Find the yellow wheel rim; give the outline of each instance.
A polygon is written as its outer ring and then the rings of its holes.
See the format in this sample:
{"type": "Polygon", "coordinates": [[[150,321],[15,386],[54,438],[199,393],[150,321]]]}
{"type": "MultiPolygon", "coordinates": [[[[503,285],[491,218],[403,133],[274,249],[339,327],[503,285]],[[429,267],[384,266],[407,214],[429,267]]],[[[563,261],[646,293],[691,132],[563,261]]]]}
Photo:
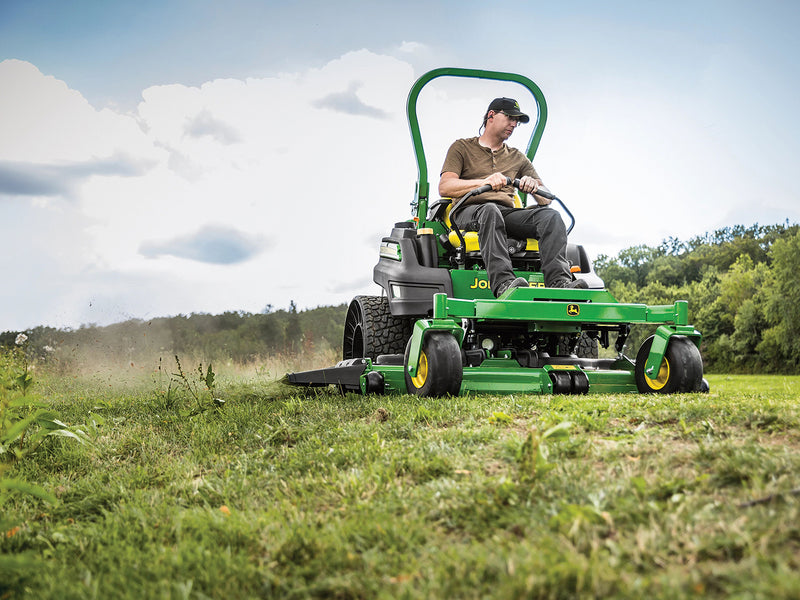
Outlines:
{"type": "Polygon", "coordinates": [[[645,381],[650,388],[654,390],[662,390],[669,380],[670,374],[670,368],[668,360],[665,358],[662,362],[656,378],[652,379],[645,375],[645,381]]]}
{"type": "Polygon", "coordinates": [[[414,385],[417,389],[421,389],[425,383],[427,379],[428,373],[428,362],[426,354],[423,352],[421,352],[417,370],[417,375],[411,378],[414,385]]]}

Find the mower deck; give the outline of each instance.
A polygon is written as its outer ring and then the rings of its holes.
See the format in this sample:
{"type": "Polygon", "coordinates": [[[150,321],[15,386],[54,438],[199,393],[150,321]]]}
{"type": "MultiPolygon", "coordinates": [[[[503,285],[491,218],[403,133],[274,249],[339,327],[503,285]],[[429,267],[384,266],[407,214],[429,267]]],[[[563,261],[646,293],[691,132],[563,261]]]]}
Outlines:
{"type": "MultiPolygon", "coordinates": [[[[407,376],[418,376],[421,350],[425,336],[438,331],[452,336],[461,344],[466,336],[462,324],[467,318],[495,324],[505,321],[525,322],[530,331],[560,332],[565,334],[596,330],[606,327],[618,328],[620,323],[659,325],[654,340],[664,340],[651,346],[646,365],[661,365],[669,338],[674,335],[686,336],[699,344],[700,334],[687,323],[688,305],[682,300],[670,305],[619,304],[606,290],[572,290],[530,287],[512,289],[499,299],[454,299],[442,294],[434,294],[433,317],[415,321],[406,355],[382,355],[373,360],[367,357],[345,360],[330,368],[287,374],[285,381],[294,385],[314,387],[333,385],[346,392],[367,393],[408,393],[407,376]]],[[[462,377],[459,393],[498,393],[565,394],[638,392],[634,362],[620,352],[616,358],[580,358],[576,356],[515,356],[513,352],[500,350],[494,353],[483,351],[483,355],[463,357],[462,377]]]]}

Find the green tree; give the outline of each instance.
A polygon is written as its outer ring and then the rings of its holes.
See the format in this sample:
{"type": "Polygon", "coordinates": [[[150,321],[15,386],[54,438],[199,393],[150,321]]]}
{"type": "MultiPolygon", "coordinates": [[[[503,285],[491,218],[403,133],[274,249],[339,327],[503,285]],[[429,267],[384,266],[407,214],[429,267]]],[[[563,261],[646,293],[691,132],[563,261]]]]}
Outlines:
{"type": "Polygon", "coordinates": [[[674,255],[656,256],[646,276],[647,283],[659,283],[670,286],[681,285],[686,282],[686,276],[683,267],[683,260],[679,257],[674,255]]]}
{"type": "Polygon", "coordinates": [[[764,332],[763,339],[758,348],[765,358],[774,363],[786,365],[783,370],[796,370],[800,365],[800,276],[800,233],[796,232],[792,235],[775,241],[771,249],[772,269],[773,279],[768,291],[765,312],[766,321],[771,326],[764,332]]]}

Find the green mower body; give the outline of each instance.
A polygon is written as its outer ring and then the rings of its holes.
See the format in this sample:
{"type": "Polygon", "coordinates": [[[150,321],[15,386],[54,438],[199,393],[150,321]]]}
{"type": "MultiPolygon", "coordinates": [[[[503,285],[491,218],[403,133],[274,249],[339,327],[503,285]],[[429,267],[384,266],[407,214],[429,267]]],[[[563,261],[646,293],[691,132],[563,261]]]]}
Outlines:
{"type": "MultiPolygon", "coordinates": [[[[528,279],[531,287],[514,288],[495,299],[476,242],[449,222],[450,199],[429,200],[427,165],[415,109],[420,91],[431,80],[444,76],[514,81],[527,89],[536,101],[537,115],[525,154],[532,160],[546,124],[547,110],[543,93],[529,78],[509,73],[450,68],[425,73],[412,87],[407,104],[408,119],[418,167],[414,218],[396,224],[382,241],[372,278],[384,290],[381,296],[356,296],[349,306],[345,323],[342,362],[331,368],[288,374],[284,381],[301,386],[335,385],[344,391],[367,393],[412,393],[425,396],[457,395],[470,392],[567,394],[637,392],[681,393],[707,390],[699,348],[701,336],[688,322],[688,306],[685,300],[662,306],[619,303],[605,288],[582,245],[568,244],[567,255],[574,277],[584,279],[589,289],[545,288],[536,240],[509,240],[509,252],[516,275],[528,279]],[[655,325],[655,333],[644,341],[634,360],[623,353],[632,324],[655,325]],[[613,358],[600,358],[599,347],[608,348],[614,339],[613,358]]],[[[570,232],[576,220],[559,199],[553,196],[571,220],[570,232]]],[[[520,194],[520,203],[525,206],[525,194],[520,194]]]]}

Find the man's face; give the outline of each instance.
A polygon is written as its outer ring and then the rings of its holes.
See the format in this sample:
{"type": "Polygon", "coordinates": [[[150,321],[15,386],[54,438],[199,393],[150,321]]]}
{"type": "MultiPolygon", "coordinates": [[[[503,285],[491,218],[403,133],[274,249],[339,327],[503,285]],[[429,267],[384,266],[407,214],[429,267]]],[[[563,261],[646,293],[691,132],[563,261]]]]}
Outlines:
{"type": "Polygon", "coordinates": [[[502,112],[490,111],[487,121],[487,129],[491,127],[492,132],[496,132],[503,140],[507,140],[511,135],[519,123],[518,117],[511,117],[502,112]]]}

